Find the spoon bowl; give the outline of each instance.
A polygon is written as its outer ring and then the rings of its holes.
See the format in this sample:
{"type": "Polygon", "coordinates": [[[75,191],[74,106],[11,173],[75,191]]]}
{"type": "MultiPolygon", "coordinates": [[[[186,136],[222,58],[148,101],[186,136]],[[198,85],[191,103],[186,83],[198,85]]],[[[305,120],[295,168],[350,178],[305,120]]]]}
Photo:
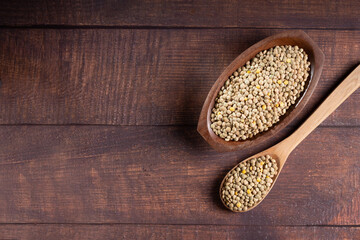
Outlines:
{"type": "MultiPolygon", "coordinates": [[[[285,154],[287,153],[283,151],[282,152],[278,145],[274,146],[254,155],[242,161],[241,163],[244,163],[251,160],[251,159],[256,158],[267,155],[271,156],[271,158],[275,160],[277,164],[278,168],[278,171],[276,175],[272,178],[273,182],[268,191],[267,194],[270,192],[276,181],[281,171],[283,166],[286,161],[289,154],[285,154]]],[[[229,208],[226,204],[221,196],[222,196],[222,190],[226,180],[233,170],[238,167],[239,163],[230,170],[226,175],[222,181],[220,185],[219,192],[220,198],[225,207],[234,212],[244,212],[249,211],[253,209],[259,205],[265,198],[266,196],[264,197],[253,206],[248,208],[246,211],[236,211],[229,208]]]]}
{"type": "Polygon", "coordinates": [[[293,121],[305,106],[312,94],[317,84],[321,74],[325,57],[323,53],[314,41],[304,32],[300,30],[293,30],[291,31],[286,31],[266,38],[250,47],[238,56],[224,71],[219,77],[212,87],[205,101],[199,118],[197,130],[204,139],[216,150],[221,152],[243,150],[259,145],[275,135],[293,121]],[[305,85],[305,89],[295,103],[287,110],[286,114],[281,117],[279,122],[275,124],[268,130],[258,134],[255,136],[249,139],[238,141],[226,141],[215,134],[210,127],[211,123],[211,111],[214,106],[217,95],[224,83],[235,70],[242,66],[248,61],[255,57],[257,53],[270,48],[282,45],[296,45],[304,49],[308,56],[308,60],[310,63],[310,73],[305,85]]]}
{"type": "Polygon", "coordinates": [[[232,211],[237,212],[245,212],[251,210],[260,204],[271,190],[275,183],[289,155],[303,139],[304,139],[342,103],[354,92],[360,87],[360,64],[356,69],[345,78],[342,82],[325,100],[307,120],[291,135],[279,143],[269,148],[246,159],[243,162],[249,161],[253,158],[269,155],[274,159],[275,159],[278,165],[278,172],[275,177],[274,175],[272,184],[264,197],[253,206],[244,211],[235,211],[230,209],[226,204],[221,196],[224,183],[231,171],[235,169],[237,165],[228,172],[221,183],[219,192],[221,200],[226,207],[232,211]]]}

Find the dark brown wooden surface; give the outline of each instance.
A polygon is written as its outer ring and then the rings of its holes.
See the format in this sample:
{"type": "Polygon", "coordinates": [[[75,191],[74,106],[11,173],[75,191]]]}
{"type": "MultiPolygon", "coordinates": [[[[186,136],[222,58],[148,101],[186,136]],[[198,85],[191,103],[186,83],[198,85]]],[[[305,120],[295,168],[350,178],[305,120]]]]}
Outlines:
{"type": "MultiPolygon", "coordinates": [[[[64,29],[5,29],[0,32],[0,77],[2,84],[0,90],[0,124],[99,124],[122,125],[196,125],[202,105],[210,88],[227,65],[244,50],[263,38],[281,31],[261,29],[254,30],[230,29],[134,29],[64,29]]],[[[326,58],[323,72],[317,88],[306,109],[299,119],[303,119],[360,61],[360,31],[329,31],[311,30],[307,32],[325,53],[326,58]]],[[[360,126],[360,91],[358,91],[324,122],[324,126],[360,126]]]]}
{"type": "Polygon", "coordinates": [[[317,128],[291,155],[272,191],[261,205],[248,213],[238,214],[231,213],[222,206],[218,194],[218,187],[226,172],[241,159],[252,153],[217,153],[208,146],[196,132],[195,127],[144,126],[140,127],[90,126],[2,126],[0,130],[0,139],[7,139],[0,144],[0,156],[2,160],[0,172],[0,223],[145,223],[168,224],[261,225],[359,225],[360,190],[359,190],[360,128],[317,128]]]}
{"type": "Polygon", "coordinates": [[[29,239],[33,240],[52,239],[84,239],[88,240],[103,239],[111,240],[114,239],[143,239],[156,240],[179,239],[208,239],[213,240],[224,239],[335,239],[350,240],[357,239],[360,234],[360,227],[292,227],[280,226],[276,227],[268,226],[225,226],[203,225],[140,225],[136,224],[94,225],[65,225],[61,224],[55,225],[44,224],[38,225],[29,224],[27,225],[4,225],[0,226],[0,239],[29,239]]]}
{"type": "Polygon", "coordinates": [[[358,90],[307,138],[296,149],[291,155],[271,193],[259,207],[245,214],[233,214],[222,206],[217,191],[224,174],[239,161],[274,144],[290,134],[360,61],[360,2],[355,0],[343,1],[287,1],[152,1],[78,0],[70,1],[28,0],[0,1],[0,239],[296,239],[360,239],[360,91],[358,90]],[[280,32],[286,29],[302,29],[319,45],[326,57],[323,73],[314,94],[305,109],[293,124],[265,143],[247,151],[217,154],[196,132],[196,125],[202,105],[211,86],[229,63],[244,50],[261,39],[280,32]]]}
{"type": "Polygon", "coordinates": [[[336,1],[328,0],[321,1],[307,0],[297,0],[293,1],[285,0],[269,0],[265,1],[259,0],[248,1],[230,0],[215,1],[217,0],[183,1],[159,0],[151,1],[129,0],[124,1],[108,0],[85,0],[63,1],[39,0],[14,0],[0,2],[0,24],[9,26],[53,25],[108,26],[131,26],[135,27],[142,26],[183,27],[221,27],[284,28],[315,28],[360,29],[360,20],[358,15],[360,11],[360,2],[355,0],[336,1]]]}

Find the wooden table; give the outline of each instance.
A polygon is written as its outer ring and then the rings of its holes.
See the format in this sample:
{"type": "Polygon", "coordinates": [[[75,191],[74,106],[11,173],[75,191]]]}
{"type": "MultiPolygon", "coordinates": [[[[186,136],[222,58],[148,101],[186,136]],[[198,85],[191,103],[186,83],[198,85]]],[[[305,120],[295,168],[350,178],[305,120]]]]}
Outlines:
{"type": "Polygon", "coordinates": [[[360,61],[360,1],[271,1],[125,1],[103,0],[45,1],[5,0],[0,3],[0,239],[241,239],[360,239],[360,90],[356,92],[343,104],[292,153],[271,193],[259,207],[245,214],[233,214],[222,206],[217,193],[220,182],[226,172],[240,160],[279,141],[294,130],[360,61]],[[296,122],[266,144],[250,151],[218,153],[211,149],[196,131],[196,123],[204,100],[210,88],[221,72],[237,55],[257,41],[287,29],[303,29],[324,51],[326,60],[322,76],[309,104],[296,122]]]}

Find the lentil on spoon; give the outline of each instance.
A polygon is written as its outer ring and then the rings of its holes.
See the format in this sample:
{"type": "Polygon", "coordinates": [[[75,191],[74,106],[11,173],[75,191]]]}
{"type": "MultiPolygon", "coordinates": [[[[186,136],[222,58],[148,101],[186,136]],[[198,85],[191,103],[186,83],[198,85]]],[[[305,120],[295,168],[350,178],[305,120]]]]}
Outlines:
{"type": "Polygon", "coordinates": [[[271,187],[278,170],[278,166],[276,160],[267,155],[256,158],[253,158],[247,161],[239,163],[228,175],[221,190],[221,196],[222,200],[226,205],[229,208],[233,211],[245,211],[252,207],[256,206],[267,194],[271,187]]]}

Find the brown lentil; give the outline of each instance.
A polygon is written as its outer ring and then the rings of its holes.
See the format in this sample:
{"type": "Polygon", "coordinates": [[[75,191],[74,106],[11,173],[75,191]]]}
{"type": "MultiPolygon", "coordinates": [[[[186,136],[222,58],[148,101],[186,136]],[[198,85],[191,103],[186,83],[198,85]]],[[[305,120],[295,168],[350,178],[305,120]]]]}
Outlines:
{"type": "Polygon", "coordinates": [[[266,131],[272,126],[279,121],[280,117],[285,114],[287,110],[297,99],[304,90],[305,83],[309,75],[310,67],[310,63],[307,55],[303,49],[296,46],[285,45],[287,46],[279,46],[260,52],[250,61],[235,71],[224,84],[215,100],[215,104],[211,114],[211,127],[215,134],[227,141],[236,141],[245,140],[252,137],[261,132],[266,131]]]}
{"type": "Polygon", "coordinates": [[[276,160],[267,155],[251,159],[245,162],[242,162],[235,167],[227,176],[221,190],[221,197],[224,203],[233,211],[244,211],[258,204],[267,194],[278,172],[278,166],[276,160]]]}

